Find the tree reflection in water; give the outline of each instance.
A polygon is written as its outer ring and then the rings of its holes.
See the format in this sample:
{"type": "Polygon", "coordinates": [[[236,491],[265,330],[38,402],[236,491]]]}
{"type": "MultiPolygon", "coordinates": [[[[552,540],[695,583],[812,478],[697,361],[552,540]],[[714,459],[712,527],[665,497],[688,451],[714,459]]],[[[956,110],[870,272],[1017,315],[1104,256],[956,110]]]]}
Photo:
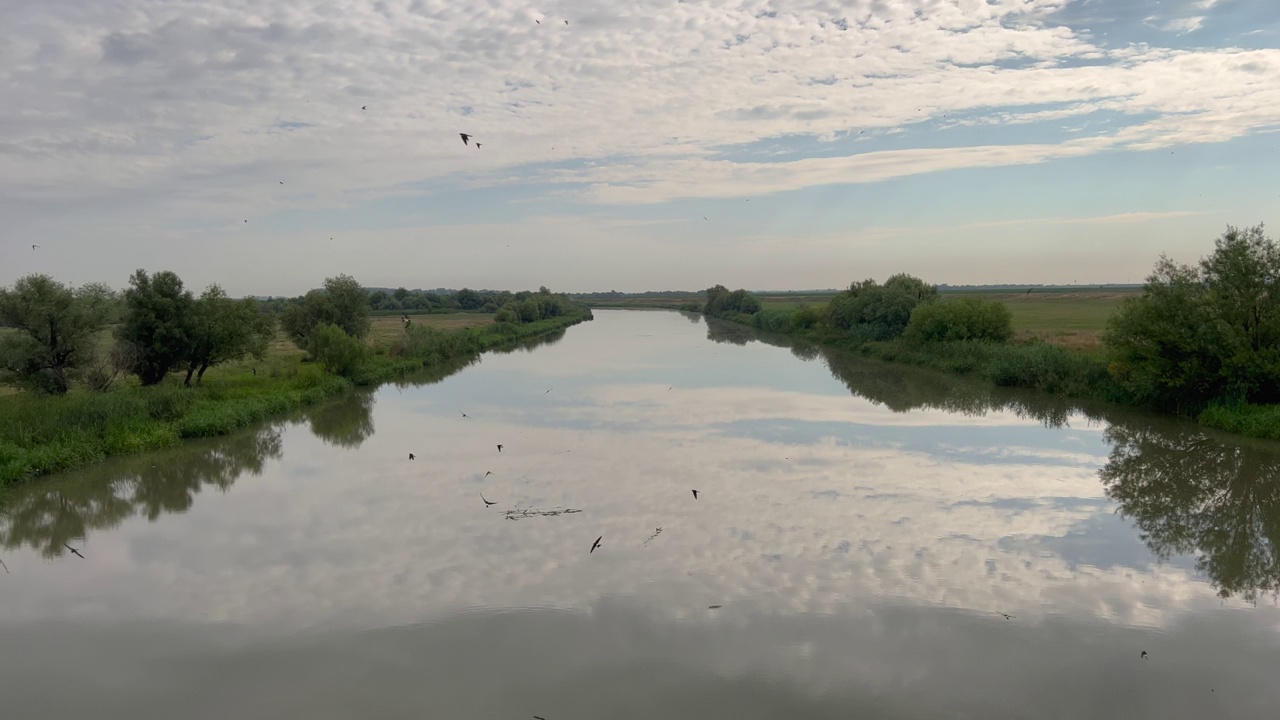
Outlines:
{"type": "Polygon", "coordinates": [[[311,432],[327,444],[353,449],[358,448],[374,431],[372,412],[375,402],[375,394],[371,391],[356,391],[339,400],[322,405],[308,412],[306,416],[309,421],[311,432]]]}
{"type": "MultiPolygon", "coordinates": [[[[1075,401],[1035,391],[997,387],[980,380],[868,359],[854,353],[822,347],[817,349],[832,373],[854,393],[899,413],[932,408],[976,417],[1000,410],[1036,420],[1049,428],[1066,427],[1071,417],[1082,415],[1091,423],[1106,423],[1105,439],[1111,447],[1108,461],[1099,472],[1107,497],[1118,504],[1121,516],[1132,519],[1147,547],[1163,561],[1182,555],[1195,557],[1198,571],[1208,577],[1223,598],[1238,596],[1255,603],[1260,594],[1280,595],[1280,563],[1275,550],[1280,538],[1280,444],[1209,432],[1194,424],[1097,403],[1075,401]]],[[[707,318],[709,340],[742,344],[751,339],[789,349],[802,358],[814,349],[785,336],[760,333],[718,318],[707,318]]]]}
{"type": "Polygon", "coordinates": [[[0,539],[7,550],[28,546],[50,559],[66,554],[65,543],[87,537],[89,531],[114,527],[138,513],[153,521],[165,513],[182,513],[190,508],[197,493],[209,485],[225,491],[244,473],[260,474],[267,460],[282,457],[281,426],[272,423],[257,430],[210,440],[194,442],[175,449],[115,460],[58,479],[13,489],[0,496],[0,539]]]}
{"type": "Polygon", "coordinates": [[[1145,543],[1157,557],[1166,560],[1176,555],[1196,555],[1196,569],[1209,577],[1223,598],[1238,595],[1254,603],[1259,594],[1276,593],[1280,586],[1280,570],[1275,547],[1280,538],[1280,447],[1266,441],[1253,441],[1207,433],[1193,426],[1170,423],[1159,426],[1114,425],[1105,432],[1112,448],[1108,462],[1100,472],[1107,496],[1119,504],[1122,515],[1133,519],[1145,543]]]}

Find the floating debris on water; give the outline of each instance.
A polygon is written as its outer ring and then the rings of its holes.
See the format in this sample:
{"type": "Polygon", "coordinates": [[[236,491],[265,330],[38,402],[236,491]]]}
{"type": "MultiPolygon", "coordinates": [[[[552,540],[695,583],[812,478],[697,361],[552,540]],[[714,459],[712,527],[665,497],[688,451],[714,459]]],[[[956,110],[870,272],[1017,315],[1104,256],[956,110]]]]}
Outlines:
{"type": "Polygon", "coordinates": [[[567,514],[579,513],[583,510],[570,508],[557,508],[550,509],[518,508],[511,510],[503,511],[504,518],[508,520],[516,520],[530,517],[541,516],[552,517],[567,514]]]}

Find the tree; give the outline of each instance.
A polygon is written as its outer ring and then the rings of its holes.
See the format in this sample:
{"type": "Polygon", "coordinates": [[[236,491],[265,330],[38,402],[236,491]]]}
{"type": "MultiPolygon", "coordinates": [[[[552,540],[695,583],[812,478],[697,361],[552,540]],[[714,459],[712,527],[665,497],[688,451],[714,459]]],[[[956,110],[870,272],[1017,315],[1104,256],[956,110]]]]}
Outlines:
{"type": "Polygon", "coordinates": [[[73,374],[91,360],[98,332],[104,328],[116,311],[116,294],[104,285],[87,284],[75,289],[62,285],[46,275],[36,274],[19,279],[11,289],[0,289],[0,322],[17,330],[0,337],[0,365],[20,387],[55,394],[66,393],[73,374]]]}
{"type": "Polygon", "coordinates": [[[400,287],[395,289],[392,294],[396,301],[403,303],[404,300],[410,296],[411,292],[404,287],[400,287]]]}
{"type": "Polygon", "coordinates": [[[317,361],[323,364],[326,372],[349,378],[360,366],[364,360],[366,348],[359,340],[348,335],[342,328],[330,323],[324,323],[314,328],[309,337],[308,352],[317,361]]]}
{"type": "Polygon", "coordinates": [[[457,303],[458,307],[464,310],[472,310],[480,308],[485,302],[484,298],[477,292],[468,288],[463,288],[454,294],[454,298],[457,303]]]}
{"type": "Polygon", "coordinates": [[[1194,410],[1215,399],[1255,402],[1280,401],[1280,251],[1259,226],[1242,230],[1231,227],[1216,240],[1214,252],[1195,266],[1182,265],[1162,256],[1139,298],[1129,299],[1110,320],[1103,340],[1111,357],[1109,371],[1138,401],[1162,408],[1194,410]]]}
{"type": "Polygon", "coordinates": [[[914,309],[903,335],[905,341],[916,343],[943,341],[962,341],[969,340],[985,342],[1005,343],[1013,334],[1011,313],[1006,304],[973,297],[944,302],[936,302],[919,305],[914,309]]]}
{"type": "Polygon", "coordinates": [[[210,366],[251,355],[261,360],[274,333],[274,321],[272,317],[260,312],[253,298],[236,301],[229,298],[219,285],[214,284],[208,287],[195,303],[189,351],[187,358],[188,368],[184,384],[189,386],[194,374],[198,383],[202,381],[203,374],[210,366]]]}
{"type": "Polygon", "coordinates": [[[826,320],[831,327],[845,331],[862,340],[888,340],[899,336],[904,332],[916,306],[934,301],[937,297],[937,288],[907,274],[895,274],[881,286],[871,279],[851,284],[850,288],[833,298],[828,305],[826,320]]]}
{"type": "Polygon", "coordinates": [[[131,346],[136,358],[134,370],[144,386],[160,383],[172,368],[187,357],[191,340],[194,299],[189,291],[184,290],[182,280],[172,271],[163,271],[149,277],[145,270],[138,269],[130,279],[131,287],[124,292],[125,308],[123,321],[118,331],[118,338],[131,346]]]}
{"type": "Polygon", "coordinates": [[[311,291],[290,303],[282,314],[280,321],[282,327],[298,348],[307,349],[309,345],[309,337],[314,328],[322,324],[335,324],[353,338],[363,338],[371,328],[369,294],[348,274],[325,279],[324,289],[311,291]]]}

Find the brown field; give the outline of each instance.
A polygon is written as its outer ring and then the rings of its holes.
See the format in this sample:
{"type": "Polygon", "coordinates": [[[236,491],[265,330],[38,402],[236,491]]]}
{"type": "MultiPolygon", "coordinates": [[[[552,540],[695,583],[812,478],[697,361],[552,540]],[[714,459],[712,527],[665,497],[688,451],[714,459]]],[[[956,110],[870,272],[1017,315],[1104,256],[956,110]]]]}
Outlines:
{"type": "MultiPolygon", "coordinates": [[[[408,316],[412,324],[423,325],[444,330],[449,330],[484,326],[494,323],[493,314],[460,312],[454,313],[412,314],[408,316]]],[[[365,342],[372,347],[389,345],[403,333],[404,326],[401,316],[373,316],[371,330],[365,342]]]]}

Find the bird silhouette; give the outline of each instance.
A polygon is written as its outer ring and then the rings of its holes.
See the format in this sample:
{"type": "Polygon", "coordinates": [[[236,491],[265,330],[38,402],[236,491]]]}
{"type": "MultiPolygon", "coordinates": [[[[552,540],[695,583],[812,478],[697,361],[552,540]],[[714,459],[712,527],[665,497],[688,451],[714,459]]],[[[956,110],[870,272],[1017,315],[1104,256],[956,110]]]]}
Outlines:
{"type": "Polygon", "coordinates": [[[552,391],[553,387],[552,389],[548,389],[548,390],[544,392],[544,395],[547,394],[552,391]]]}
{"type": "Polygon", "coordinates": [[[82,559],[85,559],[83,555],[76,549],[72,547],[68,544],[64,542],[64,546],[71,552],[82,559]]]}
{"type": "Polygon", "coordinates": [[[1007,620],[1011,619],[1014,617],[1009,614],[1001,612],[997,613],[1002,616],[1007,620]]]}
{"type": "Polygon", "coordinates": [[[589,552],[589,554],[593,553],[595,549],[601,546],[602,535],[596,539],[596,540],[593,544],[589,552]]]}
{"type": "Polygon", "coordinates": [[[722,605],[712,605],[708,606],[708,609],[718,609],[722,608],[722,605]]]}
{"type": "Polygon", "coordinates": [[[691,490],[691,491],[695,500],[697,500],[699,495],[699,491],[695,489],[691,490]]]}
{"type": "MultiPolygon", "coordinates": [[[[535,20],[536,25],[537,24],[540,24],[540,20],[535,20]]],[[[536,715],[535,717],[537,717],[536,715]]]]}
{"type": "Polygon", "coordinates": [[[3,567],[6,573],[6,574],[10,574],[10,572],[7,566],[3,561],[4,560],[0,559],[0,567],[3,567]]]}
{"type": "Polygon", "coordinates": [[[459,133],[460,136],[465,145],[469,145],[469,141],[472,136],[466,133],[459,133]]]}
{"type": "Polygon", "coordinates": [[[246,220],[245,218],[244,223],[247,223],[247,219],[246,220]]]}
{"type": "Polygon", "coordinates": [[[37,244],[33,244],[32,247],[33,251],[37,249],[39,247],[37,244]]]}
{"type": "Polygon", "coordinates": [[[1029,288],[1028,289],[1026,293],[1026,294],[1030,294],[1032,290],[1033,289],[1029,288]]]}
{"type": "Polygon", "coordinates": [[[279,181],[279,184],[282,185],[284,184],[283,181],[279,181]]]}
{"type": "Polygon", "coordinates": [[[460,411],[461,414],[463,418],[469,418],[471,417],[464,412],[460,411]]]}
{"type": "Polygon", "coordinates": [[[365,111],[367,108],[367,106],[362,106],[362,111],[365,111]]]}
{"type": "Polygon", "coordinates": [[[482,499],[482,500],[485,504],[486,508],[497,503],[494,501],[488,501],[488,500],[484,498],[483,494],[481,493],[480,495],[482,499]]]}
{"type": "Polygon", "coordinates": [[[411,452],[409,454],[409,459],[411,460],[415,459],[415,454],[411,452]]]}
{"type": "Polygon", "coordinates": [[[703,216],[705,222],[706,221],[709,219],[705,216],[703,216]]]}
{"type": "Polygon", "coordinates": [[[535,716],[537,715],[533,716],[534,720],[546,720],[546,719],[540,716],[535,716]]]}
{"type": "Polygon", "coordinates": [[[479,142],[477,142],[475,147],[478,149],[483,145],[479,142]]]}
{"type": "Polygon", "coordinates": [[[564,20],[564,23],[567,25],[569,25],[569,21],[568,20],[564,20]]]}
{"type": "Polygon", "coordinates": [[[496,446],[498,451],[501,452],[503,448],[503,444],[497,444],[496,446]]]}
{"type": "Polygon", "coordinates": [[[1143,650],[1141,653],[1140,657],[1143,659],[1147,659],[1148,655],[1147,651],[1143,650]]]}
{"type": "Polygon", "coordinates": [[[483,476],[487,478],[488,476],[494,474],[490,471],[486,471],[485,475],[483,476]]]}

